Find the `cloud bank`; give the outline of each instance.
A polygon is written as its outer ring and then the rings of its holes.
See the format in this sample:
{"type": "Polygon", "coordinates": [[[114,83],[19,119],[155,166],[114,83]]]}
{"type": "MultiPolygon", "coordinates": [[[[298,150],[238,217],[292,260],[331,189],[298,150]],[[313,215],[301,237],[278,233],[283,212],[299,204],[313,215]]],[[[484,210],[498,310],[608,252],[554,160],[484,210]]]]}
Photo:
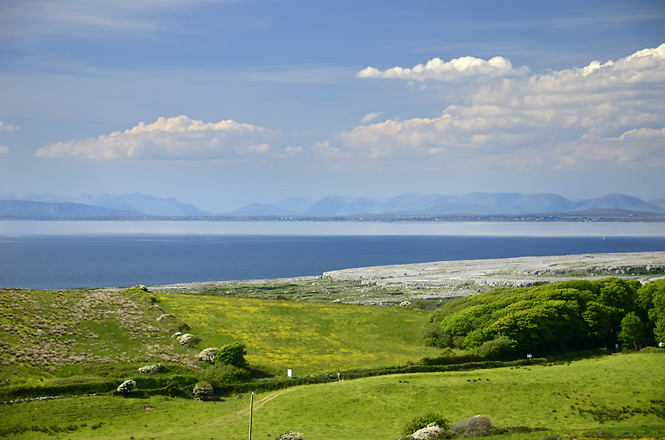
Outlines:
{"type": "Polygon", "coordinates": [[[266,141],[275,137],[274,133],[262,127],[230,120],[206,123],[183,116],[168,118],[161,117],[153,123],[148,124],[141,122],[136,126],[127,130],[97,137],[47,145],[37,151],[35,155],[39,157],[55,158],[112,159],[230,159],[246,155],[270,152],[270,146],[266,141]]]}
{"type": "Polygon", "coordinates": [[[665,72],[665,44],[655,48],[641,50],[619,60],[606,62],[594,61],[585,67],[531,74],[527,68],[514,70],[508,61],[498,56],[487,61],[466,57],[446,62],[436,59],[410,69],[396,67],[382,72],[373,68],[364,69],[356,75],[362,78],[396,78],[411,81],[437,81],[450,105],[435,117],[400,120],[391,119],[384,122],[361,126],[338,134],[336,141],[369,159],[425,156],[445,164],[510,168],[534,167],[563,168],[581,166],[590,163],[637,167],[660,167],[665,165],[665,72]],[[465,76],[473,80],[459,83],[465,76]],[[456,81],[454,87],[447,87],[451,81],[456,81]],[[482,82],[476,81],[481,75],[485,77],[482,82]]]}

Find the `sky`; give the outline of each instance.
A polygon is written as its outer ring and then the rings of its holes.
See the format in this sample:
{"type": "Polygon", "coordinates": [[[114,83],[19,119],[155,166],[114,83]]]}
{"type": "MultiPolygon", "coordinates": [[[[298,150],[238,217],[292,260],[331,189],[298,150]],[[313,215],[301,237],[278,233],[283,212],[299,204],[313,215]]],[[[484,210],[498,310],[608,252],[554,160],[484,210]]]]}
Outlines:
{"type": "Polygon", "coordinates": [[[556,193],[573,200],[620,192],[649,200],[665,198],[665,1],[535,1],[370,0],[366,1],[258,0],[1,0],[0,5],[0,194],[55,194],[66,196],[137,193],[181,200],[216,213],[225,213],[252,202],[273,203],[293,195],[318,199],[328,195],[361,196],[383,199],[406,193],[459,195],[474,192],[556,193]]]}

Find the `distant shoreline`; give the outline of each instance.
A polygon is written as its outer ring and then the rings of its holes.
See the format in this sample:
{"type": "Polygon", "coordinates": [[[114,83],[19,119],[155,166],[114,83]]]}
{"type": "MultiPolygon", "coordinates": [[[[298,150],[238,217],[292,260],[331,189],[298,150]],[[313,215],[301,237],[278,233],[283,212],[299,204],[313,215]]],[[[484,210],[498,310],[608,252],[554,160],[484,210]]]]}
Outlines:
{"type": "Polygon", "coordinates": [[[152,216],[118,217],[20,217],[0,216],[0,221],[117,221],[140,222],[177,221],[241,222],[397,222],[420,222],[425,223],[436,222],[445,223],[468,222],[590,222],[665,222],[665,214],[620,210],[606,211],[601,212],[586,212],[543,214],[522,214],[516,215],[504,214],[465,214],[386,216],[375,215],[357,216],[333,216],[329,217],[295,216],[152,216]]]}

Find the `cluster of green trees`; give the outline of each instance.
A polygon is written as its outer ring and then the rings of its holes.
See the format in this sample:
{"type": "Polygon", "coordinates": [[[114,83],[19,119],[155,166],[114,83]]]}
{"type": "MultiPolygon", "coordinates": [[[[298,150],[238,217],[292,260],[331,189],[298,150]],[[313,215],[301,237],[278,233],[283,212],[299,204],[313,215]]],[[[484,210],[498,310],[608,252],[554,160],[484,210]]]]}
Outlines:
{"type": "Polygon", "coordinates": [[[514,289],[499,289],[449,302],[429,317],[434,326],[426,337],[427,344],[438,346],[474,350],[489,357],[495,357],[512,353],[530,353],[541,354],[549,352],[593,348],[601,346],[612,347],[618,342],[630,345],[648,341],[665,342],[665,279],[650,282],[644,285],[638,281],[613,278],[591,281],[579,280],[514,289]]]}

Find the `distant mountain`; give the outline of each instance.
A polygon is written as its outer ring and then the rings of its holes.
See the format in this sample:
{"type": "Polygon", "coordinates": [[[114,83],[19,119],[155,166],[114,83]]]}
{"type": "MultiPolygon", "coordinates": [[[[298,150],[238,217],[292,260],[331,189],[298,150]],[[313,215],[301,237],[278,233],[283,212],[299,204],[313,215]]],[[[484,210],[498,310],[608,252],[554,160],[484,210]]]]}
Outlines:
{"type": "Polygon", "coordinates": [[[327,196],[312,205],[309,209],[304,212],[304,215],[317,217],[326,216],[341,216],[376,212],[376,207],[380,206],[381,202],[377,200],[370,199],[362,197],[353,198],[340,196],[327,196]]]}
{"type": "Polygon", "coordinates": [[[654,199],[656,200],[651,200],[647,202],[662,208],[665,208],[665,199],[654,199]]]}
{"type": "Polygon", "coordinates": [[[138,193],[117,195],[106,194],[96,197],[86,194],[76,197],[65,197],[49,194],[34,194],[30,193],[18,198],[10,194],[1,195],[0,198],[7,200],[15,200],[32,201],[52,203],[76,203],[114,210],[127,211],[151,216],[172,217],[205,216],[214,215],[210,212],[202,210],[193,205],[181,202],[173,198],[163,199],[138,193]]]}
{"type": "Polygon", "coordinates": [[[58,203],[18,200],[0,200],[0,218],[16,218],[20,219],[31,218],[55,218],[59,219],[70,218],[131,218],[146,217],[143,214],[136,212],[94,207],[89,205],[67,202],[58,203]]]}
{"type": "Polygon", "coordinates": [[[579,206],[574,209],[577,210],[602,209],[618,209],[634,211],[651,212],[665,213],[665,209],[659,206],[646,202],[641,199],[632,196],[621,194],[610,194],[605,196],[584,202],[579,206]]]}
{"type": "Polygon", "coordinates": [[[193,205],[181,202],[173,198],[163,199],[137,193],[132,194],[112,195],[106,194],[95,198],[89,204],[100,207],[114,209],[136,211],[147,215],[156,216],[172,216],[176,217],[197,216],[208,216],[213,214],[198,208],[193,205]]]}
{"type": "MultiPolygon", "coordinates": [[[[483,215],[516,215],[542,213],[587,212],[614,212],[621,210],[634,212],[665,213],[665,208],[644,201],[638,198],[621,194],[610,194],[596,199],[580,201],[571,201],[559,195],[550,193],[542,194],[498,193],[472,193],[454,196],[446,195],[423,195],[412,193],[407,193],[382,201],[361,197],[327,196],[312,204],[308,209],[301,211],[303,216],[316,217],[375,215],[429,216],[458,214],[483,215]]],[[[297,209],[283,211],[285,204],[280,202],[282,206],[253,204],[235,211],[231,215],[241,212],[245,215],[257,216],[275,216],[297,214],[297,209]]]]}
{"type": "Polygon", "coordinates": [[[269,205],[256,203],[252,203],[229,213],[230,216],[245,217],[252,217],[256,216],[265,217],[272,217],[293,216],[297,214],[292,211],[286,210],[273,205],[269,205]]]}
{"type": "Polygon", "coordinates": [[[298,197],[289,197],[291,198],[284,199],[276,203],[274,206],[284,209],[293,213],[300,214],[304,213],[308,209],[316,202],[312,198],[298,197]]]}

